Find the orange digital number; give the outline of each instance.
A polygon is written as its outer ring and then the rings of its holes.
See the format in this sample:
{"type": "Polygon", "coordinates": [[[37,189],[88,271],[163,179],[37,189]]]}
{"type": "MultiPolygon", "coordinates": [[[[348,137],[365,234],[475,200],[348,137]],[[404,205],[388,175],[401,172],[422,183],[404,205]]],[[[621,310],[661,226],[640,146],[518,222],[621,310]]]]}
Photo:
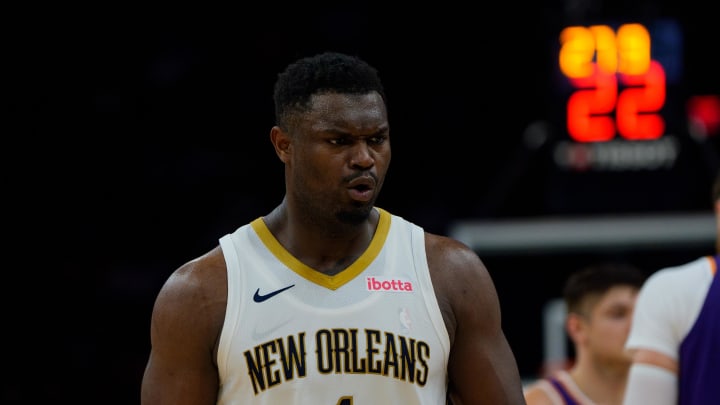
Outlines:
{"type": "Polygon", "coordinates": [[[620,75],[620,82],[630,87],[622,91],[618,98],[616,110],[616,117],[617,129],[622,137],[629,140],[649,140],[661,138],[665,130],[665,123],[663,117],[656,113],[663,107],[666,97],[665,75],[664,70],[658,62],[652,61],[646,73],[639,75],[620,75]]]}
{"type": "Polygon", "coordinates": [[[560,35],[561,48],[559,54],[559,67],[575,89],[568,99],[566,124],[569,135],[578,142],[600,142],[612,140],[617,133],[626,140],[649,140],[661,137],[666,127],[660,112],[666,100],[666,81],[664,69],[659,62],[650,60],[650,34],[642,24],[623,24],[616,32],[606,25],[596,25],[588,27],[573,26],[565,28],[560,35]]]}
{"type": "Polygon", "coordinates": [[[617,98],[617,80],[615,76],[595,67],[593,75],[588,77],[571,79],[573,86],[579,89],[570,96],[567,105],[567,127],[572,138],[579,142],[596,142],[607,141],[613,138],[616,132],[614,120],[611,115],[615,107],[617,98]]]}

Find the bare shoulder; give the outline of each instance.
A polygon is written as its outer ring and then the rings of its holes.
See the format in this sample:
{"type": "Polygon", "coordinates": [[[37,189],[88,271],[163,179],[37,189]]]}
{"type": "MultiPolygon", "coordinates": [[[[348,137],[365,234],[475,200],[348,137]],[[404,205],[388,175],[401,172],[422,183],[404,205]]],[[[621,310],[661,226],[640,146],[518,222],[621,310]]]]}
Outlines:
{"type": "Polygon", "coordinates": [[[460,241],[441,235],[426,233],[425,238],[427,259],[433,281],[444,291],[451,292],[464,292],[468,286],[479,288],[483,290],[490,288],[495,291],[486,267],[476,252],[460,241]]]}
{"type": "Polygon", "coordinates": [[[433,288],[446,326],[451,346],[448,364],[448,374],[450,381],[448,392],[454,403],[477,403],[479,397],[488,403],[501,404],[524,404],[521,381],[513,354],[502,330],[499,299],[492,279],[481,258],[470,248],[461,242],[448,237],[426,233],[425,238],[426,254],[433,288]]]}
{"type": "Polygon", "coordinates": [[[143,404],[158,403],[205,403],[214,402],[217,394],[217,344],[224,320],[227,291],[226,268],[222,252],[219,246],[204,255],[182,265],[169,276],[157,296],[151,318],[151,350],[143,378],[141,398],[143,404]]]}
{"type": "Polygon", "coordinates": [[[434,288],[438,302],[452,341],[454,337],[454,331],[460,319],[467,319],[478,315],[474,309],[483,307],[482,316],[486,321],[490,321],[489,317],[499,316],[499,305],[495,287],[488,271],[481,259],[473,250],[463,243],[455,239],[440,235],[425,233],[425,239],[427,260],[434,288]]]}
{"type": "Polygon", "coordinates": [[[170,330],[178,332],[187,329],[194,329],[198,332],[203,332],[211,336],[215,335],[222,325],[227,297],[227,279],[225,263],[221,248],[217,247],[207,253],[184,264],[174,271],[168,278],[162,287],[156,299],[152,317],[153,330],[170,330]]]}
{"type": "Polygon", "coordinates": [[[524,390],[524,395],[527,405],[554,405],[554,403],[547,393],[543,386],[548,383],[541,379],[534,382],[527,386],[524,390]]]}
{"type": "Polygon", "coordinates": [[[227,279],[225,263],[221,248],[217,247],[207,253],[184,264],[174,271],[167,279],[158,296],[158,300],[162,303],[181,305],[189,300],[202,299],[212,299],[216,296],[225,295],[220,293],[226,289],[226,283],[227,279]]]}
{"type": "Polygon", "coordinates": [[[449,237],[425,232],[425,238],[426,248],[428,259],[436,264],[443,264],[441,267],[461,271],[469,266],[473,267],[478,266],[484,267],[479,257],[473,250],[463,243],[455,239],[449,237]]]}

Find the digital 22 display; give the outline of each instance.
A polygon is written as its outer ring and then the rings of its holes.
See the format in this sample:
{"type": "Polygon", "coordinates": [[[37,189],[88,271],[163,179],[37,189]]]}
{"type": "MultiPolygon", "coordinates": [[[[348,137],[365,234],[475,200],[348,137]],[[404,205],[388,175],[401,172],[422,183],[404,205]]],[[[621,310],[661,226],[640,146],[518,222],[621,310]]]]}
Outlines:
{"type": "Polygon", "coordinates": [[[614,29],[608,25],[572,26],[564,28],[560,34],[559,66],[561,72],[573,88],[566,105],[566,127],[571,139],[581,143],[588,143],[609,141],[618,137],[631,141],[654,140],[662,137],[665,131],[665,122],[661,112],[666,102],[666,73],[662,64],[651,57],[651,34],[644,25],[637,23],[625,23],[614,29]]]}

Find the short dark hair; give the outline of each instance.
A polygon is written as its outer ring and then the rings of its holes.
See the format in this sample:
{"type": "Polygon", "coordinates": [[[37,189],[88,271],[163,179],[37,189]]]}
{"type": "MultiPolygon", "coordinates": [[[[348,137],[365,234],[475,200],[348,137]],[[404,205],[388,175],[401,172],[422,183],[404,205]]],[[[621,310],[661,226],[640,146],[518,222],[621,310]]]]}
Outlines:
{"type": "Polygon", "coordinates": [[[278,75],[274,88],[274,99],[276,123],[283,129],[287,129],[289,115],[307,110],[311,96],[315,94],[328,93],[366,94],[376,90],[386,103],[384,88],[378,74],[377,70],[359,57],[336,52],[325,52],[316,55],[302,58],[288,65],[285,70],[278,75]]]}
{"type": "Polygon", "coordinates": [[[715,202],[720,200],[720,170],[718,170],[716,174],[712,189],[712,196],[713,202],[715,202]]]}
{"type": "Polygon", "coordinates": [[[624,262],[605,262],[587,266],[569,276],[564,286],[563,295],[568,313],[581,313],[588,308],[583,308],[592,297],[602,295],[610,289],[616,286],[629,286],[639,289],[645,281],[646,276],[638,267],[624,262]]]}

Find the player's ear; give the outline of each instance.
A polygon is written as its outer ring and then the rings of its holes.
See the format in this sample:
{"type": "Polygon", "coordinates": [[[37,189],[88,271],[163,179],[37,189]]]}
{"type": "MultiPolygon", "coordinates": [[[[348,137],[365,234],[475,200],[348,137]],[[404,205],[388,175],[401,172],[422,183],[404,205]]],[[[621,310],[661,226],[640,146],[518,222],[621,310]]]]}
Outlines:
{"type": "Polygon", "coordinates": [[[572,341],[577,342],[582,336],[583,324],[583,320],[582,316],[576,313],[568,313],[565,324],[566,330],[568,334],[572,341]]]}
{"type": "Polygon", "coordinates": [[[276,153],[282,162],[286,163],[289,161],[289,156],[291,144],[289,134],[278,126],[272,126],[270,133],[270,138],[276,152],[276,153]]]}

